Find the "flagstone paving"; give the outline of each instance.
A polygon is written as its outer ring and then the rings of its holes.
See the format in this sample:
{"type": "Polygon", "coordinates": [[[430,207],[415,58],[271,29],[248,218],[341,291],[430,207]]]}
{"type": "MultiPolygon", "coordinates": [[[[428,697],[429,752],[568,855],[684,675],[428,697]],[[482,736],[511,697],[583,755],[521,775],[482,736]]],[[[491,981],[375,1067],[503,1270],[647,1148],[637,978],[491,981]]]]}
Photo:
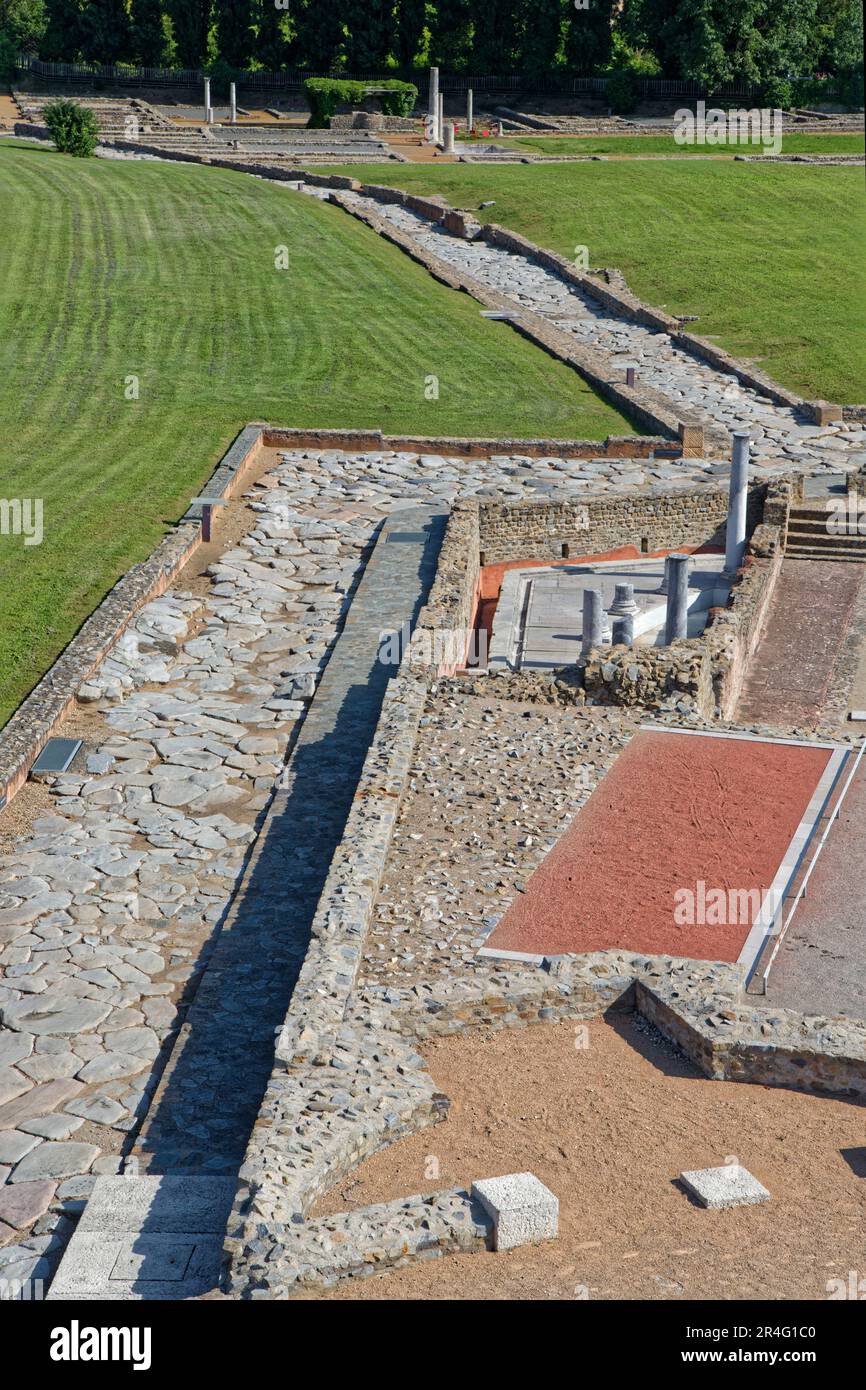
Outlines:
{"type": "Polygon", "coordinates": [[[424,515],[393,523],[401,533],[424,532],[458,495],[538,497],[713,481],[728,470],[723,461],[533,459],[508,455],[472,460],[414,453],[318,451],[273,452],[273,467],[249,493],[256,526],[211,566],[207,586],[177,587],[145,608],[80,694],[94,728],[77,766],[46,783],[51,808],[0,862],[0,1137],[0,1244],[0,1278],[48,1278],[97,1177],[115,1173],[148,1114],[132,1156],[150,1171],[231,1173],[242,1154],[273,1056],[273,1028],[281,1021],[330,854],[340,836],[388,672],[375,661],[381,632],[409,617],[428,583],[432,540],[382,543],[373,566],[364,568],[384,518],[413,506],[424,515]],[[333,662],[327,663],[361,573],[365,576],[333,662]],[[256,839],[266,813],[268,833],[256,839]]]}
{"type": "Polygon", "coordinates": [[[344,633],[355,677],[321,687],[322,723],[311,721],[275,806],[274,854],[259,845],[251,861],[244,904],[226,918],[261,822],[336,636],[350,595],[383,518],[408,506],[447,507],[460,493],[539,497],[581,486],[601,490],[713,479],[724,465],[712,462],[562,460],[504,456],[469,461],[407,452],[354,454],[325,450],[273,455],[274,469],[250,492],[256,527],[211,567],[205,593],[176,588],[147,606],[80,693],[96,730],[76,767],[46,783],[51,807],[0,862],[0,1134],[20,1135],[0,1167],[0,1277],[46,1277],[63,1243],[59,1238],[101,1174],[112,1174],[150,1107],[167,1054],[174,1052],[139,1152],[143,1166],[189,1165],[207,1147],[204,1167],[224,1172],[242,1149],[273,1047],[271,1020],[283,1008],[303,947],[304,931],[365,750],[376,701],[369,674],[380,634],[412,599],[405,576],[388,590],[388,605],[344,633]],[[223,1041],[246,1015],[252,996],[262,1002],[236,1046],[223,1041]],[[224,1084],[229,1061],[249,1077],[244,1092],[224,1084]],[[216,941],[221,944],[194,1011],[186,1017],[216,941]],[[78,1145],[76,1165],[68,1164],[69,1142],[78,1145]],[[266,971],[266,936],[274,967],[266,971]],[[208,1007],[219,1024],[203,1023],[208,1007]]]}
{"type": "Polygon", "coordinates": [[[847,634],[857,596],[863,582],[863,566],[852,562],[788,558],[784,559],[758,645],[750,661],[736,713],[740,722],[771,722],[805,728],[815,727],[820,717],[836,660],[847,634]]]}
{"type": "MultiPolygon", "coordinates": [[[[421,247],[515,301],[515,307],[540,313],[561,331],[609,357],[613,366],[635,365],[641,382],[694,413],[706,425],[730,430],[749,428],[755,462],[783,458],[841,469],[866,460],[866,429],[860,422],[836,422],[819,426],[799,416],[795,410],[777,404],[728,374],[674,345],[665,333],[615,315],[572,284],[522,256],[479,240],[468,241],[441,230],[402,205],[384,204],[353,192],[341,192],[342,200],[374,212],[411,237],[421,247]]],[[[303,192],[326,199],[330,190],[304,185],[303,192]]]]}

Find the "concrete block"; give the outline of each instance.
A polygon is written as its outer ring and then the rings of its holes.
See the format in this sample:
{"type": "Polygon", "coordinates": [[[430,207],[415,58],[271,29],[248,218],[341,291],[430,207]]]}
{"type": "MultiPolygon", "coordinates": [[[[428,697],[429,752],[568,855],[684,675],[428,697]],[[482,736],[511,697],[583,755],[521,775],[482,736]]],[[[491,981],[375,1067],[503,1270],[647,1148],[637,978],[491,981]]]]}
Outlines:
{"type": "Polygon", "coordinates": [[[526,1172],[472,1182],[471,1197],[480,1202],[494,1223],[494,1250],[501,1251],[556,1238],[558,1232],[558,1198],[543,1185],[535,1175],[526,1172]]]}
{"type": "Polygon", "coordinates": [[[680,1181],[689,1193],[695,1197],[704,1207],[719,1209],[763,1203],[770,1200],[770,1194],[764,1186],[741,1165],[728,1164],[718,1167],[680,1173],[680,1181]]]}

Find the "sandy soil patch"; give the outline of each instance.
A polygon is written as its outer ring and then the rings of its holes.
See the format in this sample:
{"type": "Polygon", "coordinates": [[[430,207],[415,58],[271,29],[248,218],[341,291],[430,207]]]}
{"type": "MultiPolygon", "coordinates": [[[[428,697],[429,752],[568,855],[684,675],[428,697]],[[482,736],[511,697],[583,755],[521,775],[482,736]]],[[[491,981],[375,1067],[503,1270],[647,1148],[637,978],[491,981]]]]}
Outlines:
{"type": "Polygon", "coordinates": [[[861,1106],[780,1089],[707,1080],[638,1015],[626,1014],[586,1025],[564,1024],[515,1031],[481,1031],[426,1044],[423,1050],[438,1086],[453,1099],[447,1121],[402,1141],[369,1159],[320,1202],[316,1215],[516,1171],[533,1170],[560,1198],[560,1239],[546,1245],[504,1253],[448,1257],[342,1285],[323,1296],[332,1299],[827,1299],[827,1281],[866,1268],[866,1116],[861,1106]],[[722,1164],[732,1154],[770,1189],[772,1201],[762,1206],[715,1212],[697,1207],[675,1183],[680,1171],[722,1164]],[[439,1177],[429,1179],[435,1158],[439,1177]]]}

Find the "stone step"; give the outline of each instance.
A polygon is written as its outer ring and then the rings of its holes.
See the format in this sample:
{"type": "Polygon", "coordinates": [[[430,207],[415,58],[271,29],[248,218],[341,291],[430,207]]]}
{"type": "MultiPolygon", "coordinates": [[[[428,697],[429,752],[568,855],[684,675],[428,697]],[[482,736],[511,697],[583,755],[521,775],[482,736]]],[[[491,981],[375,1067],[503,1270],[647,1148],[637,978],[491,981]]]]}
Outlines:
{"type": "Polygon", "coordinates": [[[825,526],[821,528],[801,525],[788,528],[788,543],[805,544],[824,547],[831,549],[837,547],[866,550],[866,536],[860,535],[853,531],[849,533],[842,531],[836,532],[827,530],[825,526]]]}
{"type": "Polygon", "coordinates": [[[835,562],[851,562],[862,563],[866,562],[866,550],[845,550],[825,548],[797,544],[793,545],[787,544],[785,553],[787,558],[798,559],[808,559],[835,562]]]}
{"type": "Polygon", "coordinates": [[[220,1275],[224,1234],[236,1186],[234,1177],[186,1176],[125,1176],[98,1177],[48,1293],[47,1300],[178,1300],[197,1297],[216,1287],[220,1275]]]}

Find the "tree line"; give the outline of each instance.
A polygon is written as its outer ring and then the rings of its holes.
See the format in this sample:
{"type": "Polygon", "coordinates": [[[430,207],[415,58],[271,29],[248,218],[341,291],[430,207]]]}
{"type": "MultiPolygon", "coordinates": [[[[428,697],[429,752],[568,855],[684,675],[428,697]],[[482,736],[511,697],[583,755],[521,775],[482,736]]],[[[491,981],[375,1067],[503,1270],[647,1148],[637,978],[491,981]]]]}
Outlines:
{"type": "Polygon", "coordinates": [[[8,55],[23,50],[48,60],[237,70],[299,68],[321,73],[407,73],[434,63],[447,72],[532,76],[599,75],[616,71],[690,79],[711,88],[731,80],[765,84],[795,77],[856,72],[863,60],[863,16],[861,0],[0,0],[0,44],[8,55]]]}

